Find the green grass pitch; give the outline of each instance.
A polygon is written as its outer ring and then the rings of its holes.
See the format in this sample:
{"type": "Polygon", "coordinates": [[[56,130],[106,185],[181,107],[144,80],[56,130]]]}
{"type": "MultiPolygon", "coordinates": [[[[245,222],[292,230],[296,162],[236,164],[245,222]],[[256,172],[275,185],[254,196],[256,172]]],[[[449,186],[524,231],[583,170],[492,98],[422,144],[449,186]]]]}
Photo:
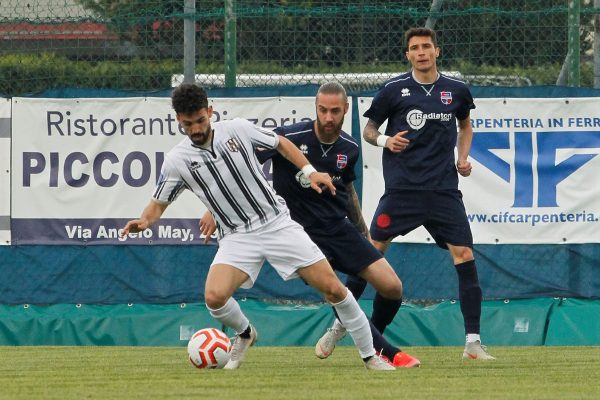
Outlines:
{"type": "Polygon", "coordinates": [[[422,360],[422,367],[386,372],[365,370],[355,348],[348,346],[338,347],[328,360],[318,360],[310,347],[257,347],[251,348],[241,368],[235,371],[215,370],[199,370],[189,364],[185,347],[0,347],[0,399],[216,399],[262,399],[398,399],[461,399],[600,399],[600,347],[494,347],[489,351],[499,359],[493,362],[462,361],[462,347],[414,347],[404,349],[422,360]]]}

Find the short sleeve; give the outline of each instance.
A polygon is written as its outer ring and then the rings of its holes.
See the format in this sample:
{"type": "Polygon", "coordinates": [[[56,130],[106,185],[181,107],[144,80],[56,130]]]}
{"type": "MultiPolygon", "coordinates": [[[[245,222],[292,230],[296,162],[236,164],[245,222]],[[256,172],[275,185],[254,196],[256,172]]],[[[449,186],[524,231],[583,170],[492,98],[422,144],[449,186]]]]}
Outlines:
{"type": "Polygon", "coordinates": [[[176,200],[177,198],[186,187],[185,183],[182,179],[181,176],[173,164],[168,153],[161,168],[161,172],[152,197],[156,202],[163,204],[167,204],[176,200]]]}
{"type": "Polygon", "coordinates": [[[388,90],[384,85],[375,96],[370,107],[363,115],[365,117],[374,121],[379,124],[381,124],[387,120],[389,115],[390,104],[388,90]]]}
{"type": "Polygon", "coordinates": [[[237,122],[248,135],[252,144],[254,148],[275,149],[279,143],[279,136],[272,130],[260,127],[254,124],[247,120],[243,119],[236,119],[237,122]]]}
{"type": "Polygon", "coordinates": [[[463,95],[463,101],[460,107],[456,113],[456,118],[459,120],[463,120],[467,118],[470,114],[470,110],[475,108],[474,100],[469,89],[465,85],[463,95]]]}
{"type": "MultiPolygon", "coordinates": [[[[261,164],[279,154],[277,150],[274,148],[268,149],[270,148],[259,148],[261,147],[257,148],[255,152],[258,160],[261,164]]],[[[277,128],[273,131],[278,135],[279,135],[283,136],[284,134],[281,130],[280,128],[277,128]]]]}

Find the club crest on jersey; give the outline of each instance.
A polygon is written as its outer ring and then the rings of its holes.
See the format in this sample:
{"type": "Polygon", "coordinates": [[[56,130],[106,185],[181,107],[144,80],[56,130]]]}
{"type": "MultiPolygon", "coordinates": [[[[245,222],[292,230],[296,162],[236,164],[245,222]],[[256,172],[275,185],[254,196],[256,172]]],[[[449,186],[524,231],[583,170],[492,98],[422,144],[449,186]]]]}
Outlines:
{"type": "Polygon", "coordinates": [[[449,105],[451,104],[453,100],[452,97],[452,93],[449,91],[442,91],[440,92],[441,102],[445,105],[449,105]]]}
{"type": "Polygon", "coordinates": [[[337,156],[337,160],[336,165],[338,169],[344,169],[347,165],[348,158],[347,155],[343,154],[338,154],[337,156]]]}
{"type": "Polygon", "coordinates": [[[237,140],[238,139],[232,138],[225,143],[230,152],[238,152],[241,146],[237,140]]]}

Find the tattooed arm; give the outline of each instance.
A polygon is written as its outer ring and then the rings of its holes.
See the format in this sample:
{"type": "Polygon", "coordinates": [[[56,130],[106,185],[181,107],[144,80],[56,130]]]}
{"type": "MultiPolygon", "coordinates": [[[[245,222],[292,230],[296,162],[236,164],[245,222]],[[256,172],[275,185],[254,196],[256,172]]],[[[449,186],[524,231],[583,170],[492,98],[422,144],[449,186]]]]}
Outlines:
{"type": "Polygon", "coordinates": [[[380,124],[378,124],[374,121],[370,119],[369,119],[363,131],[363,137],[365,141],[372,145],[377,146],[377,139],[381,134],[378,130],[380,124]]]}
{"type": "Polygon", "coordinates": [[[347,211],[348,217],[352,223],[354,223],[360,232],[362,234],[369,239],[369,232],[363,217],[357,193],[352,182],[346,184],[346,188],[349,195],[347,207],[347,211]]]}

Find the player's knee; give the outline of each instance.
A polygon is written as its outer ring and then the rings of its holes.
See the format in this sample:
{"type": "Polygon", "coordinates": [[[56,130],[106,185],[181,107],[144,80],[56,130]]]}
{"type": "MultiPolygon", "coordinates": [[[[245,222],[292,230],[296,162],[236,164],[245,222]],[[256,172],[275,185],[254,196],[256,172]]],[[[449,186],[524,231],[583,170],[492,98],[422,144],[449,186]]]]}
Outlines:
{"type": "Polygon", "coordinates": [[[397,278],[387,282],[379,291],[380,295],[388,299],[397,300],[401,299],[403,295],[403,288],[401,280],[397,278]]]}
{"type": "Polygon", "coordinates": [[[325,285],[322,286],[322,293],[328,302],[333,303],[338,303],[342,301],[346,298],[348,294],[348,290],[340,281],[336,279],[329,282],[325,285]]]}
{"type": "Polygon", "coordinates": [[[219,292],[218,290],[212,289],[206,289],[205,294],[205,301],[207,308],[215,310],[221,308],[225,305],[229,297],[223,293],[219,292]]]}
{"type": "Polygon", "coordinates": [[[401,299],[403,295],[403,287],[402,283],[399,278],[391,287],[389,291],[388,296],[385,297],[396,300],[401,299]]]}
{"type": "Polygon", "coordinates": [[[361,272],[361,276],[369,282],[376,290],[380,295],[388,299],[397,300],[402,298],[403,292],[402,282],[390,264],[383,258],[372,264],[366,269],[361,272]]]}

